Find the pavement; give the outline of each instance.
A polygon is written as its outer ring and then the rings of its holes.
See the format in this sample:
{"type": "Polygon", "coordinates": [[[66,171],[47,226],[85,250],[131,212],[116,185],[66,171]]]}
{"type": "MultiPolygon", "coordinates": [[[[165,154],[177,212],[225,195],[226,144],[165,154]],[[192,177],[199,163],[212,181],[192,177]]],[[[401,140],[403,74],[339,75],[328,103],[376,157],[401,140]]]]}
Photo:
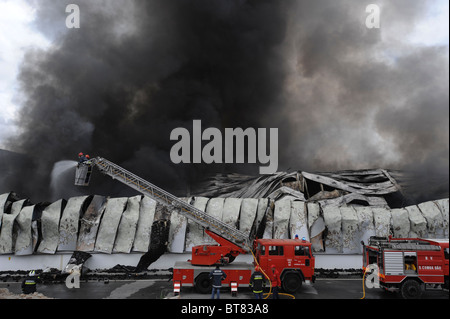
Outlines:
{"type": "MultiPolygon", "coordinates": [[[[61,299],[157,299],[174,298],[172,282],[166,279],[150,279],[146,280],[117,280],[80,282],[80,288],[67,288],[64,283],[46,284],[38,284],[37,291],[47,297],[61,299]]],[[[298,292],[294,294],[295,299],[360,299],[363,295],[362,279],[317,279],[315,283],[310,285],[304,284],[298,292]]],[[[254,298],[252,292],[247,288],[241,288],[238,293],[237,297],[232,297],[229,288],[222,288],[221,295],[221,299],[238,301],[241,300],[249,300],[254,298]]],[[[365,299],[401,299],[398,293],[393,293],[385,292],[380,289],[365,289],[365,299]]],[[[193,287],[183,287],[180,295],[175,299],[210,299],[210,294],[198,294],[193,287]]],[[[449,292],[438,289],[424,291],[423,299],[449,299],[449,292]]],[[[21,294],[21,282],[1,282],[0,288],[6,288],[12,293],[17,294],[21,294]]],[[[292,299],[292,296],[280,295],[280,299],[292,299]]]]}

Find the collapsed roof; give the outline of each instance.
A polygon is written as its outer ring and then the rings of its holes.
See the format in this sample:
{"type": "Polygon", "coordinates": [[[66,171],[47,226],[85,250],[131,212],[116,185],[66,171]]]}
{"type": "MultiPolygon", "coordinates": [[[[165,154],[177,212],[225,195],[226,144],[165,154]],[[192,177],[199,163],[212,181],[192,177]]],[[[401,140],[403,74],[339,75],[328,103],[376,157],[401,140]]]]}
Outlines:
{"type": "MultiPolygon", "coordinates": [[[[387,205],[392,208],[398,208],[417,203],[416,188],[411,187],[413,177],[410,174],[398,171],[390,171],[383,169],[368,169],[364,170],[349,170],[330,172],[312,173],[303,171],[285,172],[278,172],[272,175],[252,176],[237,174],[219,174],[202,182],[194,193],[199,196],[216,197],[261,198],[269,197],[276,192],[290,192],[295,191],[300,192],[306,201],[323,201],[327,200],[336,204],[342,204],[357,203],[368,206],[382,206],[387,205]]],[[[448,197],[448,191],[444,194],[439,193],[437,197],[428,199],[435,199],[448,197]]]]}

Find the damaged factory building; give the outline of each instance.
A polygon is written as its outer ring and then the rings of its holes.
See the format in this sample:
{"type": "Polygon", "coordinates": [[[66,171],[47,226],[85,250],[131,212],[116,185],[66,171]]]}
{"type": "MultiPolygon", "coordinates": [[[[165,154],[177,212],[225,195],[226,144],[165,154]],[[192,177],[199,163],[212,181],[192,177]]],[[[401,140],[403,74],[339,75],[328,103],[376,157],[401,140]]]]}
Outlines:
{"type": "MultiPolygon", "coordinates": [[[[367,242],[370,236],[416,237],[427,238],[449,238],[449,199],[445,198],[410,204],[406,188],[386,169],[347,171],[328,173],[284,172],[256,177],[251,177],[235,174],[217,176],[205,182],[194,195],[183,198],[186,202],[253,237],[282,239],[299,237],[311,241],[319,265],[321,256],[357,256],[359,261],[362,250],[361,241],[367,242]]],[[[0,271],[52,267],[63,269],[73,252],[84,252],[92,261],[89,268],[108,268],[120,263],[137,265],[138,270],[144,270],[161,256],[175,255],[190,252],[193,246],[214,243],[200,226],[144,196],[112,198],[96,195],[82,196],[58,200],[52,203],[33,204],[28,199],[21,199],[13,192],[0,195],[0,271]],[[104,261],[96,263],[96,259],[104,261]]]]}

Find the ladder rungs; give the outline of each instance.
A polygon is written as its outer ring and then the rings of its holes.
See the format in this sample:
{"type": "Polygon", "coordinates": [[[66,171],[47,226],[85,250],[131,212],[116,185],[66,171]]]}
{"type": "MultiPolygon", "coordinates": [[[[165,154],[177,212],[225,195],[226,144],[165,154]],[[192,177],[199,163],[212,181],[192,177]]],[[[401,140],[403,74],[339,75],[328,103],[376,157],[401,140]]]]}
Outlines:
{"type": "MultiPolygon", "coordinates": [[[[100,166],[102,171],[109,173],[112,177],[120,180],[131,187],[161,203],[161,204],[173,207],[173,209],[177,209],[179,213],[208,229],[214,232],[218,232],[221,236],[237,243],[242,243],[247,244],[249,237],[248,235],[213,217],[169,193],[133,174],[113,163],[102,158],[97,158],[95,163],[100,166]]],[[[247,249],[250,247],[242,247],[247,249]]]]}

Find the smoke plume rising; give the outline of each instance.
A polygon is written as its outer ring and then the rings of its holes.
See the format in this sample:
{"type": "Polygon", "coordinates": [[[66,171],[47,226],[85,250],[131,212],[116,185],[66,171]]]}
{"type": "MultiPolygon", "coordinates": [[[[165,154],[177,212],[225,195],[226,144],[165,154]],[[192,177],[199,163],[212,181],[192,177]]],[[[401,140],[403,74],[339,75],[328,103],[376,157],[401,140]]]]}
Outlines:
{"type": "MultiPolygon", "coordinates": [[[[15,174],[27,195],[44,200],[49,196],[49,176],[56,161],[74,159],[79,151],[102,156],[179,195],[184,195],[188,186],[212,173],[231,172],[256,173],[258,165],[217,165],[195,164],[176,165],[170,162],[169,153],[174,142],[169,140],[170,132],[177,127],[192,129],[192,119],[202,119],[202,127],[262,127],[279,129],[279,170],[292,169],[318,171],[378,167],[409,170],[443,177],[448,191],[449,123],[448,94],[449,80],[448,45],[424,45],[408,42],[408,36],[426,15],[426,1],[376,1],[381,9],[381,29],[367,29],[365,24],[367,4],[360,1],[279,1],[259,0],[209,1],[78,0],[82,20],[80,29],[66,29],[65,24],[67,1],[35,0],[37,12],[36,27],[54,42],[48,51],[33,50],[28,52],[22,65],[19,79],[24,101],[20,115],[21,134],[9,140],[10,148],[30,156],[35,174],[23,176],[19,170],[15,174]]],[[[101,180],[88,191],[110,195],[123,194],[123,189],[101,180]]]]}

